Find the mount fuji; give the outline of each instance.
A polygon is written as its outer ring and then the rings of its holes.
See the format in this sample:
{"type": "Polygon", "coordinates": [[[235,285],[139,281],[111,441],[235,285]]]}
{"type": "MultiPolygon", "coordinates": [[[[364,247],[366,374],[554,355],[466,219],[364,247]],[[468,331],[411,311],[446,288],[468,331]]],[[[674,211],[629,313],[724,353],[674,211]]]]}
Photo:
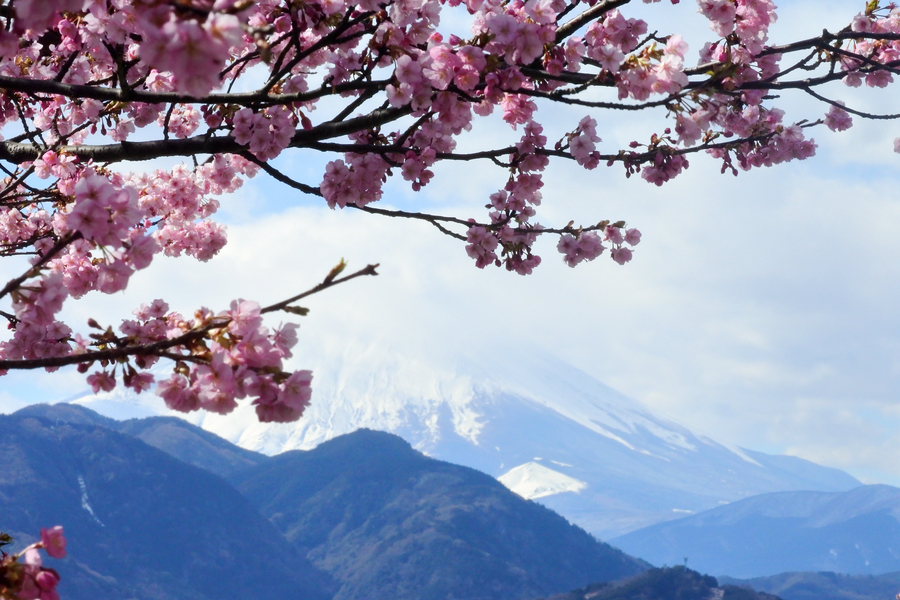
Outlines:
{"type": "Polygon", "coordinates": [[[652,524],[678,518],[761,493],[799,490],[844,491],[862,484],[844,472],[788,456],[769,455],[722,444],[657,414],[562,361],[544,355],[523,352],[515,358],[475,360],[472,356],[438,360],[426,353],[399,352],[374,343],[325,353],[312,360],[315,374],[313,402],[300,422],[289,424],[259,424],[252,407],[244,403],[231,415],[173,413],[153,394],[136,395],[123,388],[95,395],[88,393],[67,400],[119,420],[156,415],[179,416],[246,449],[272,455],[294,449],[311,449],[325,441],[363,427],[395,433],[431,457],[475,468],[495,477],[522,496],[539,501],[600,538],[608,539],[652,524]]]}

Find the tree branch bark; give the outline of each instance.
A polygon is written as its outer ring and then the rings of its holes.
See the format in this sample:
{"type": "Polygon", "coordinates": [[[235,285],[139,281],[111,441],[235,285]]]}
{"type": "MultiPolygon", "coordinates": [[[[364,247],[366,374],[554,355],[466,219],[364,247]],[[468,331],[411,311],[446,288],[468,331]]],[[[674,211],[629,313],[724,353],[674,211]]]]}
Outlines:
{"type": "MultiPolygon", "coordinates": [[[[98,162],[141,161],[171,156],[184,156],[227,153],[239,154],[246,149],[231,137],[211,137],[201,135],[190,138],[133,142],[103,145],[69,145],[56,149],[61,152],[87,160],[98,162]]],[[[389,123],[411,113],[413,108],[376,109],[367,115],[338,122],[327,122],[306,130],[296,130],[289,147],[305,147],[316,141],[343,136],[389,123]]],[[[16,164],[37,159],[45,152],[44,148],[34,144],[7,141],[0,143],[0,158],[16,164]]]]}

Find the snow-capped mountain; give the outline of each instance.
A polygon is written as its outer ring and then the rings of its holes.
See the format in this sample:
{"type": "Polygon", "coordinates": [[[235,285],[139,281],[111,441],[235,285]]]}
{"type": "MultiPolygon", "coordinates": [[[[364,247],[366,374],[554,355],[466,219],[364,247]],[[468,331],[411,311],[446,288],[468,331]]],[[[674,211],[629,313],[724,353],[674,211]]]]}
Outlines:
{"type": "MultiPolygon", "coordinates": [[[[603,539],[764,492],[798,490],[841,491],[861,484],[845,473],[788,456],[773,456],[725,446],[661,416],[576,369],[553,358],[524,352],[513,358],[430,360],[423,354],[396,351],[373,344],[329,353],[314,370],[314,401],[302,420],[293,424],[258,424],[251,406],[243,405],[229,416],[202,414],[178,415],[245,448],[273,455],[290,449],[310,449],[331,438],[363,427],[397,433],[418,449],[436,458],[476,468],[496,477],[522,496],[536,499],[603,539]]],[[[152,393],[137,396],[119,388],[109,394],[87,395],[69,400],[116,419],[171,413],[152,393]]]]}
{"type": "MultiPolygon", "coordinates": [[[[587,483],[558,472],[534,462],[529,462],[514,468],[498,478],[506,487],[527,499],[536,499],[567,492],[578,493],[587,488],[587,483]]],[[[560,466],[572,466],[562,464],[560,466]]]]}

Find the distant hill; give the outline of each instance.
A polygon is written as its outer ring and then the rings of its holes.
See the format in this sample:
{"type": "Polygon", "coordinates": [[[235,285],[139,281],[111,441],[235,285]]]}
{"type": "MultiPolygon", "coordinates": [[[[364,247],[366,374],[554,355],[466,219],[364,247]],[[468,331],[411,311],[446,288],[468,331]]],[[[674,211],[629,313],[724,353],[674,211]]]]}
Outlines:
{"type": "Polygon", "coordinates": [[[900,590],[900,572],[878,575],[847,575],[830,572],[802,572],[798,573],[784,573],[768,577],[743,580],[728,578],[720,578],[721,581],[737,585],[748,586],[754,589],[778,595],[785,600],[892,600],[900,590]]]}
{"type": "Polygon", "coordinates": [[[263,518],[246,499],[218,476],[175,459],[133,437],[95,424],[106,422],[94,415],[48,411],[42,416],[23,414],[0,417],[0,528],[27,544],[43,526],[63,525],[69,540],[67,559],[51,563],[63,575],[59,590],[64,600],[196,600],[296,598],[306,600],[329,599],[333,586],[328,576],[316,569],[263,518]]]}
{"type": "Polygon", "coordinates": [[[554,595],[544,600],[779,600],[776,596],[729,584],[721,585],[714,577],[706,576],[681,566],[667,568],[652,569],[628,579],[612,582],[592,584],[586,587],[561,594],[554,595]]]}
{"type": "Polygon", "coordinates": [[[675,521],[647,527],[612,540],[613,544],[654,564],[678,564],[686,558],[692,567],[710,573],[744,578],[768,576],[789,571],[830,571],[849,574],[876,574],[900,571],[900,489],[884,485],[870,485],[839,493],[809,492],[787,492],[760,495],[675,521]]]}
{"type": "Polygon", "coordinates": [[[104,417],[90,409],[75,404],[39,404],[26,407],[16,412],[16,416],[36,416],[54,421],[97,425],[133,436],[185,462],[221,476],[229,474],[238,469],[257,464],[267,459],[265,455],[241,448],[215,435],[175,417],[151,417],[131,419],[120,421],[104,417]]]}
{"type": "Polygon", "coordinates": [[[327,442],[310,451],[290,451],[230,476],[230,480],[304,553],[341,583],[334,600],[513,600],[545,595],[592,582],[616,579],[642,572],[648,566],[601,542],[545,507],[517,496],[493,478],[478,471],[425,457],[396,435],[360,429],[327,442]]]}

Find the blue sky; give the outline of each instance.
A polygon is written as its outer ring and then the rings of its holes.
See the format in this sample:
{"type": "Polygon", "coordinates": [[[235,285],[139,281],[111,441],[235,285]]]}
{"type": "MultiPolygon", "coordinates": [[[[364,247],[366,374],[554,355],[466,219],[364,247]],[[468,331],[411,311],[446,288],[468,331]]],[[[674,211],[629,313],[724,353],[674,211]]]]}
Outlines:
{"type": "MultiPolygon", "coordinates": [[[[624,177],[618,167],[587,172],[570,165],[554,164],[548,173],[540,222],[559,224],[622,218],[645,233],[632,263],[622,268],[605,257],[571,270],[563,264],[549,239],[538,246],[545,263],[531,277],[475,268],[462,246],[425,224],[331,211],[261,176],[223,203],[222,219],[229,225],[230,246],[208,265],[164,259],[137,276],[127,292],[110,297],[91,296],[67,309],[75,323],[102,314],[113,324],[140,303],[162,295],[185,312],[204,304],[219,309],[236,296],[271,302],[305,289],[343,256],[354,267],[381,261],[381,277],[359,281],[309,301],[313,311],[303,322],[297,367],[322,359],[335,345],[369,339],[385,345],[467,353],[474,345],[499,355],[527,347],[555,354],[615,388],[715,439],[758,450],[786,452],[844,469],[871,482],[900,483],[900,320],[896,308],[900,290],[900,157],[891,151],[900,123],[862,124],[841,135],[817,129],[818,156],[809,161],[724,177],[712,160],[695,156],[687,173],[662,188],[624,177]]],[[[388,188],[384,204],[479,217],[488,194],[501,186],[506,174],[489,166],[455,164],[439,170],[436,179],[422,194],[413,194],[397,181],[388,188]]],[[[863,2],[786,2],[773,38],[777,42],[847,24],[863,2]]],[[[0,381],[0,400],[9,405],[58,399],[84,388],[80,375],[13,374],[0,381]]],[[[640,133],[662,129],[659,115],[597,115],[603,150],[612,150],[640,133]]],[[[709,37],[690,0],[677,6],[637,4],[635,10],[649,15],[662,10],[666,32],[686,31],[695,51],[697,36],[709,37]]],[[[895,89],[854,91],[835,85],[829,92],[864,109],[900,112],[895,89]]],[[[318,183],[323,156],[296,154],[278,160],[289,172],[310,183],[318,183]]],[[[567,109],[540,112],[549,131],[568,130],[585,112],[567,109]]],[[[789,120],[821,117],[826,109],[799,97],[785,97],[789,120]]],[[[515,134],[490,121],[464,141],[473,145],[515,134]]]]}

